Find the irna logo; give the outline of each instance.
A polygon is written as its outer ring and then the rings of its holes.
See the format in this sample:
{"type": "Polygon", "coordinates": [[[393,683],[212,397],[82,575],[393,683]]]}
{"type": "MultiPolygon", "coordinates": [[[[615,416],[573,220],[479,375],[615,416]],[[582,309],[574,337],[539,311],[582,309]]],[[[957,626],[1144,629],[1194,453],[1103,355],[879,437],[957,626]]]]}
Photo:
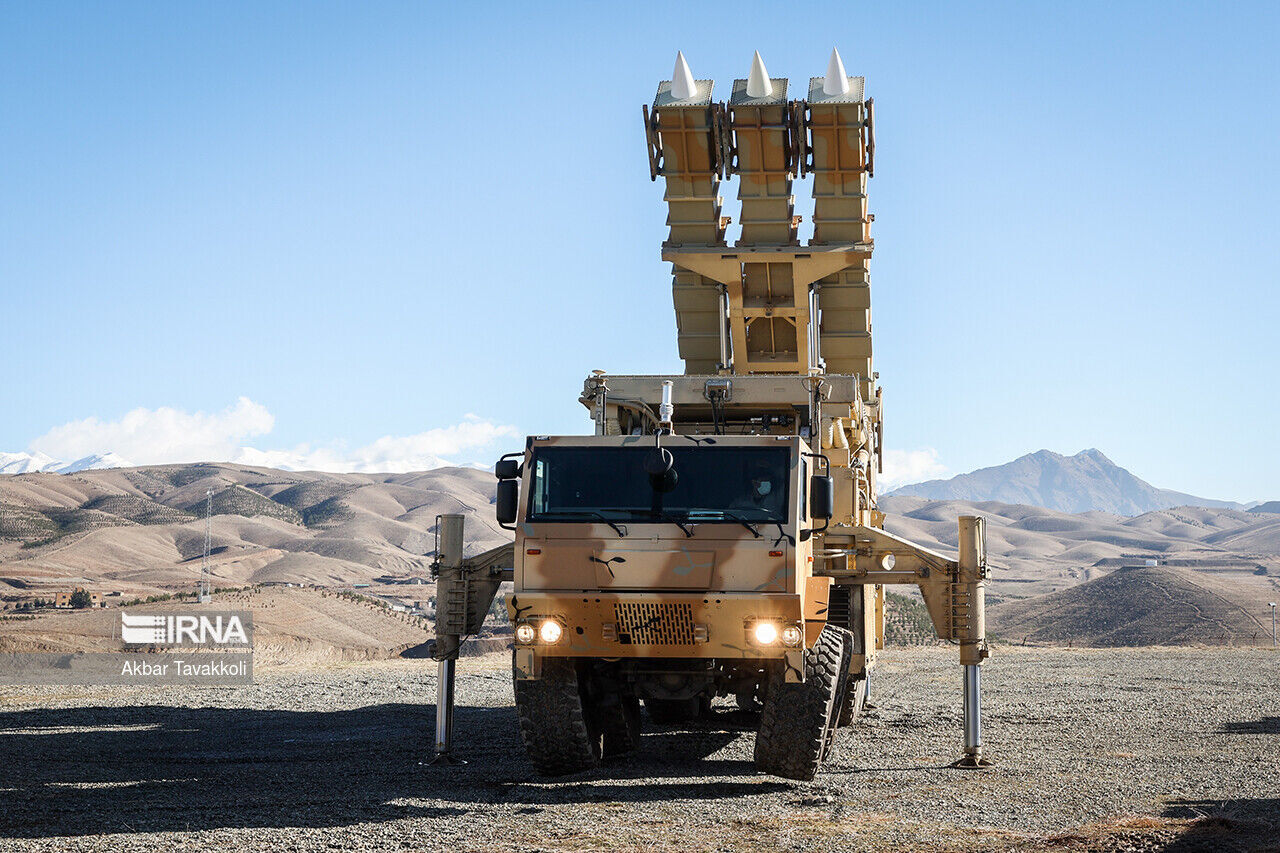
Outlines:
{"type": "Polygon", "coordinates": [[[251,645],[251,618],[249,613],[229,612],[216,612],[193,615],[183,614],[156,614],[134,615],[121,611],[121,637],[124,643],[134,645],[211,646],[247,647],[251,645]]]}

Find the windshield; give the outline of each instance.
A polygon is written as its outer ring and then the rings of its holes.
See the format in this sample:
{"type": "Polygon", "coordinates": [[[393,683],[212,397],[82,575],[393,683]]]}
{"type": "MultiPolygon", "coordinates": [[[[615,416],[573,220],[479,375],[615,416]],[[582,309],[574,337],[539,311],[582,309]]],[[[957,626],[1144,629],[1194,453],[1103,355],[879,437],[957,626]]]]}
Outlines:
{"type": "Polygon", "coordinates": [[[540,447],[534,453],[527,521],[584,520],[588,518],[637,521],[673,519],[698,522],[784,522],[788,521],[790,448],[669,446],[678,478],[674,488],[666,492],[655,491],[643,465],[646,457],[653,449],[652,444],[620,448],[598,447],[540,447]]]}

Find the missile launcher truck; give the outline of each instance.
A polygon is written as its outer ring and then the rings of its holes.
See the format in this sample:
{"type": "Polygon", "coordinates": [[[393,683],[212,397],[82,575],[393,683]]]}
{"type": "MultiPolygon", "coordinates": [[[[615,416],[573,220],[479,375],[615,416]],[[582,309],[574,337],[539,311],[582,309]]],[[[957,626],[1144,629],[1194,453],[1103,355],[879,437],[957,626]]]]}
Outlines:
{"type": "Polygon", "coordinates": [[[986,573],[981,518],[960,518],[956,559],[888,534],[875,497],[883,444],[883,396],[872,363],[868,262],[873,250],[865,192],[875,164],[874,105],[834,51],[825,76],[812,78],[802,100],[788,100],[788,80],[769,77],[757,53],[748,78],[734,81],[728,103],[714,101],[711,80],[695,80],[682,56],[643,114],[651,180],[663,179],[670,231],[661,255],[670,265],[683,376],[612,375],[597,370],[586,378],[580,399],[594,422],[593,436],[534,436],[496,465],[498,520],[515,534],[513,546],[462,560],[460,519],[445,519],[439,575],[441,677],[436,748],[447,758],[453,671],[458,636],[477,628],[501,579],[514,581],[506,602],[514,631],[514,693],[522,738],[536,770],[551,775],[580,771],[639,747],[642,710],[656,724],[705,716],[718,696],[760,715],[754,761],[764,773],[811,780],[841,727],[853,725],[867,699],[870,673],[884,641],[886,585],[917,584],[940,637],[957,644],[964,675],[965,745],[961,766],[984,765],[979,732],[979,665],[986,656],[983,602],[986,573]],[[792,180],[813,176],[813,239],[800,244],[792,180]],[[737,176],[741,233],[731,246],[718,192],[722,180],[737,176]]]}

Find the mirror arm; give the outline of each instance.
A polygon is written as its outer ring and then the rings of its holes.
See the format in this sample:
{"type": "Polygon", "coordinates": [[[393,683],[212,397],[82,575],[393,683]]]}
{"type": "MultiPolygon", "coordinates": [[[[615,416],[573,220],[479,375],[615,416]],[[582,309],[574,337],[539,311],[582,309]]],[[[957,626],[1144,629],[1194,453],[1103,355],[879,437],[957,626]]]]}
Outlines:
{"type": "MultiPolygon", "coordinates": [[[[523,457],[526,455],[526,451],[519,451],[505,454],[499,458],[498,463],[500,463],[508,459],[516,457],[523,457]]],[[[517,470],[517,477],[511,479],[517,479],[523,474],[523,460],[517,470]]],[[[498,466],[495,464],[495,474],[498,466]]]]}
{"type": "Polygon", "coordinates": [[[825,467],[825,472],[822,476],[830,476],[831,468],[831,464],[829,459],[825,454],[814,452],[806,452],[801,455],[821,460],[825,467]]]}

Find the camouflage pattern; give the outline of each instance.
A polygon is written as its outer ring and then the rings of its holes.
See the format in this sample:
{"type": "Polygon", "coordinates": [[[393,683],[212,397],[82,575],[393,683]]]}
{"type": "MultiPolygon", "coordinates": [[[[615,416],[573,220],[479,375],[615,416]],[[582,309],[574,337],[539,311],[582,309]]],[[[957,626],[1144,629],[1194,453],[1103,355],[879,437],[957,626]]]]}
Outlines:
{"type": "MultiPolygon", "coordinates": [[[[514,593],[507,601],[511,622],[535,624],[553,617],[565,627],[564,637],[554,645],[537,643],[537,654],[550,656],[611,657],[781,658],[784,646],[759,647],[751,643],[747,630],[757,619],[804,626],[809,645],[824,624],[826,578],[812,579],[813,541],[798,532],[811,526],[801,503],[800,454],[809,450],[799,437],[716,436],[717,444],[726,447],[788,447],[790,455],[789,511],[786,523],[760,522],[758,536],[739,524],[688,522],[689,537],[674,524],[624,521],[625,538],[607,524],[591,522],[527,522],[528,500],[522,501],[514,546],[514,593]],[[639,614],[650,626],[640,633],[626,629],[639,614]]],[[[591,447],[652,446],[652,436],[531,437],[527,443],[526,462],[535,448],[550,446],[591,447]]],[[[532,465],[525,464],[520,493],[526,497],[531,491],[532,465]]],[[[665,439],[673,444],[684,440],[678,435],[665,439]]]]}

